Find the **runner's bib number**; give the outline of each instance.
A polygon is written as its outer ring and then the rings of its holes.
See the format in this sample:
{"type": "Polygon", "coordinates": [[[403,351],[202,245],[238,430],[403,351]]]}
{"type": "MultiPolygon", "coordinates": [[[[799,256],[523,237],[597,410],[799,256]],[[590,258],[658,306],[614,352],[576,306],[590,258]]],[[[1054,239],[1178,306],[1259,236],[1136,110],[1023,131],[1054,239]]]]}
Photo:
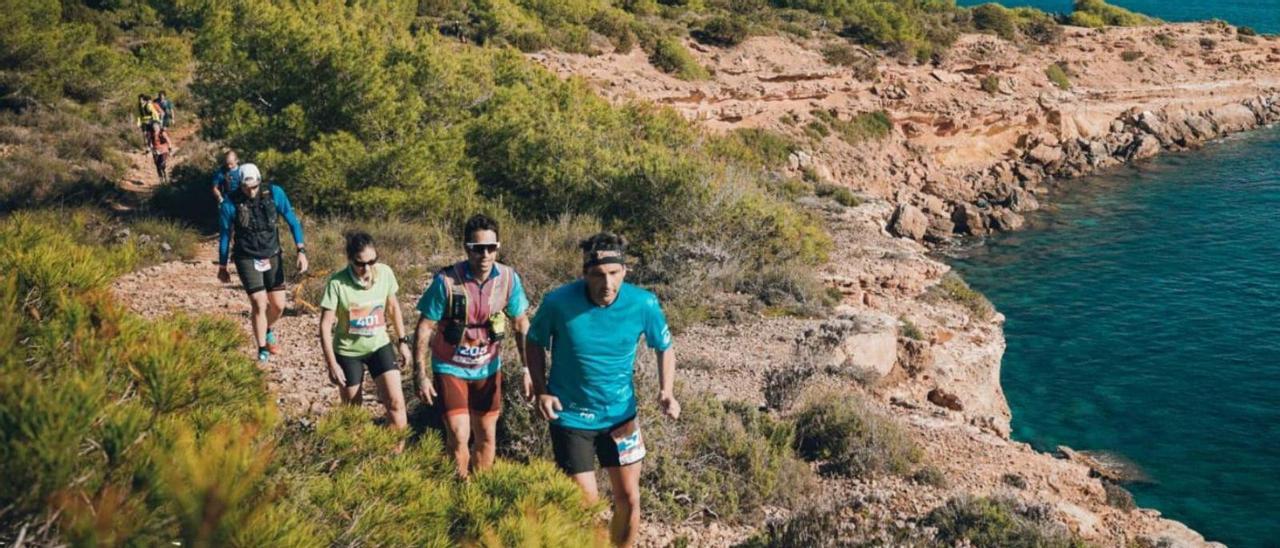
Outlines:
{"type": "Polygon", "coordinates": [[[358,336],[374,336],[385,326],[384,304],[375,305],[354,305],[349,309],[348,318],[348,334],[358,336]]]}
{"type": "Polygon", "coordinates": [[[641,461],[646,455],[646,450],[640,429],[637,420],[633,420],[611,432],[610,435],[616,445],[620,465],[625,466],[641,461]]]}
{"type": "Polygon", "coordinates": [[[265,272],[270,271],[272,267],[270,259],[254,259],[253,264],[255,270],[259,272],[265,272]]]}

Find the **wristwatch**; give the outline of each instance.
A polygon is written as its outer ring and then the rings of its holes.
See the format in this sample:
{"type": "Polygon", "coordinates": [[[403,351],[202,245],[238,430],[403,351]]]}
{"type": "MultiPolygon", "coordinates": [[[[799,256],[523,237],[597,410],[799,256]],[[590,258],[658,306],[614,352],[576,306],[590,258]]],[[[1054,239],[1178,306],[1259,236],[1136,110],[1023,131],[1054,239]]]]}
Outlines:
{"type": "Polygon", "coordinates": [[[399,338],[399,343],[411,346],[412,347],[413,346],[413,342],[411,338],[410,337],[406,335],[399,338]]]}
{"type": "Polygon", "coordinates": [[[300,254],[305,254],[306,251],[305,248],[306,247],[300,246],[298,247],[297,248],[297,253],[300,254]]]}

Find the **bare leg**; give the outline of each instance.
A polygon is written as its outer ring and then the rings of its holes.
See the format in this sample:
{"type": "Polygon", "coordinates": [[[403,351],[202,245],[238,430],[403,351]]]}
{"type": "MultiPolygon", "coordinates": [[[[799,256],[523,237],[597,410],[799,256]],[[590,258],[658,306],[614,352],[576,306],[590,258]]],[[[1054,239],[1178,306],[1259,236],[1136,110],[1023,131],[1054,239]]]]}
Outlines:
{"type": "Polygon", "coordinates": [[[381,401],[385,408],[387,416],[392,428],[399,430],[407,427],[406,404],[402,389],[400,371],[392,370],[381,375],[375,379],[381,401]]]}
{"type": "Polygon", "coordinates": [[[499,413],[493,413],[485,416],[477,415],[471,415],[472,432],[474,436],[473,457],[476,470],[484,470],[489,468],[493,465],[496,454],[496,432],[499,413]]]}
{"type": "Polygon", "coordinates": [[[628,547],[633,545],[639,529],[641,517],[640,506],[640,494],[639,481],[641,469],[641,461],[624,466],[606,468],[612,488],[613,508],[613,516],[610,523],[611,539],[615,546],[628,547]]]}
{"type": "Polygon", "coordinates": [[[362,386],[358,384],[354,386],[345,386],[339,387],[339,393],[342,403],[355,406],[360,406],[363,400],[362,393],[362,386]]]}
{"type": "MultiPolygon", "coordinates": [[[[283,290],[271,291],[267,293],[268,305],[266,311],[266,328],[268,329],[274,326],[282,315],[286,305],[286,292],[283,290]]],[[[265,339],[265,329],[264,331],[264,341],[265,339]]]]}
{"type": "Polygon", "coordinates": [[[447,417],[446,441],[448,449],[454,457],[457,473],[460,478],[465,479],[469,478],[470,450],[469,446],[471,433],[470,416],[466,413],[458,413],[447,417]]]}
{"type": "Polygon", "coordinates": [[[595,504],[599,499],[598,488],[594,471],[570,475],[571,479],[578,485],[583,494],[585,502],[589,505],[595,504]]]}
{"type": "Polygon", "coordinates": [[[268,328],[268,296],[266,291],[258,291],[249,295],[251,307],[251,320],[255,341],[258,348],[266,347],[266,332],[268,328]]]}

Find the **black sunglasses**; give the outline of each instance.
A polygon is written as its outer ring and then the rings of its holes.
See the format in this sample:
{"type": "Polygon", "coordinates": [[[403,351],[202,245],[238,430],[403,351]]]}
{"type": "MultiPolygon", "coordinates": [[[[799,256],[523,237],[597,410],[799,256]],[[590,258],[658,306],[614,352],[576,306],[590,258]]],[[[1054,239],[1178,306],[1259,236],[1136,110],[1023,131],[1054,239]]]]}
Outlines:
{"type": "Polygon", "coordinates": [[[478,253],[482,252],[487,253],[495,253],[499,248],[499,243],[466,243],[465,246],[469,252],[478,253]]]}
{"type": "Polygon", "coordinates": [[[378,262],[377,256],[369,261],[363,262],[356,260],[351,261],[353,266],[360,267],[368,267],[372,266],[378,262]]]}

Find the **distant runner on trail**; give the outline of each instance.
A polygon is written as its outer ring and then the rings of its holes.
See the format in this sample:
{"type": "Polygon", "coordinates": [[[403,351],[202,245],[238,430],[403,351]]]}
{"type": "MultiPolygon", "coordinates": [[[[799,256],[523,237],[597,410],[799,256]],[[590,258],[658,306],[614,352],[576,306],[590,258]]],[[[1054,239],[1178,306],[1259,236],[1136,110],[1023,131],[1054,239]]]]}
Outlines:
{"type": "Polygon", "coordinates": [[[150,152],[155,133],[159,128],[162,119],[162,115],[159,110],[150,97],[144,94],[140,94],[138,98],[138,116],[137,123],[142,132],[145,145],[150,152]]]}
{"type": "Polygon", "coordinates": [[[172,126],[174,115],[174,106],[171,100],[168,99],[165,91],[159,91],[155,102],[161,111],[161,127],[167,129],[172,126]]]}
{"type": "Polygon", "coordinates": [[[297,247],[297,267],[300,273],[307,272],[308,265],[305,253],[302,228],[285,193],[280,187],[269,184],[266,190],[262,189],[262,177],[255,164],[244,164],[241,168],[241,180],[239,191],[231,193],[220,207],[220,236],[218,280],[229,284],[230,276],[227,266],[229,258],[234,259],[237,273],[252,306],[251,319],[260,362],[265,362],[279,350],[278,339],[272,327],[282,314],[286,305],[285,290],[285,275],[276,218],[283,217],[289,227],[297,247]]]}
{"type": "Polygon", "coordinates": [[[373,238],[365,232],[353,232],[346,236],[346,254],[349,265],[329,276],[321,301],[320,337],[330,382],[337,387],[342,403],[359,406],[362,402],[362,381],[366,367],[374,380],[391,426],[396,429],[404,429],[407,425],[406,411],[398,359],[411,364],[412,355],[404,327],[401,308],[396,297],[399,287],[394,273],[389,266],[379,263],[373,238]],[[394,339],[388,334],[388,318],[394,329],[394,339]]]}
{"type": "MultiPolygon", "coordinates": [[[[492,466],[495,457],[497,424],[502,403],[501,343],[511,334],[522,356],[528,325],[527,312],[529,305],[520,277],[511,267],[496,262],[500,246],[497,222],[484,215],[474,215],[466,223],[462,234],[467,259],[441,270],[420,299],[417,308],[422,313],[417,326],[415,379],[419,398],[428,405],[439,405],[447,425],[447,445],[454,457],[459,477],[467,478],[471,462],[478,471],[492,466]],[[426,370],[429,350],[432,375],[428,376],[426,370]]],[[[526,398],[530,393],[529,376],[526,369],[523,379],[526,398]]]]}
{"type": "Polygon", "coordinates": [[[162,128],[158,131],[152,133],[153,137],[150,147],[152,154],[158,177],[161,183],[168,183],[168,163],[171,155],[172,145],[167,131],[162,128]]]}
{"type": "Polygon", "coordinates": [[[212,192],[217,200],[218,204],[222,204],[225,198],[239,188],[241,174],[238,157],[234,150],[228,150],[225,155],[223,167],[219,168],[212,180],[212,192]]]}
{"type": "Polygon", "coordinates": [[[680,406],[673,394],[675,366],[672,337],[656,295],[626,282],[625,239],[605,231],[580,242],[583,256],[582,278],[563,286],[546,295],[530,325],[527,359],[539,414],[548,421],[556,464],[577,483],[590,503],[599,498],[595,474],[597,460],[610,479],[614,511],[610,526],[612,542],[620,547],[633,545],[641,520],[639,478],[646,450],[639,423],[633,381],[637,345],[641,335],[656,354],[660,381],[659,404],[666,415],[674,419],[680,415],[680,406]],[[547,350],[551,351],[550,379],[546,377],[547,350]]]}

